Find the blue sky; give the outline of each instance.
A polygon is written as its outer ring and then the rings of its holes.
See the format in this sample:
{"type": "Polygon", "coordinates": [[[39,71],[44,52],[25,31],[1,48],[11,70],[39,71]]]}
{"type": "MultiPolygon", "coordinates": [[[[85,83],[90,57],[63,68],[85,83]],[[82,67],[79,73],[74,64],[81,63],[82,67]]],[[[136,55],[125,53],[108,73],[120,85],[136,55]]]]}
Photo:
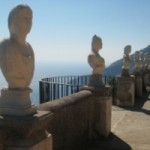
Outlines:
{"type": "Polygon", "coordinates": [[[91,40],[93,35],[96,34],[102,38],[103,43],[103,47],[99,54],[105,59],[106,65],[118,59],[122,58],[123,54],[123,48],[128,44],[132,44],[132,54],[136,51],[144,48],[150,45],[150,0],[0,0],[0,39],[2,39],[9,36],[7,24],[7,20],[9,12],[15,5],[20,4],[28,4],[33,11],[33,23],[31,31],[27,36],[27,40],[32,46],[34,50],[36,58],[36,62],[42,61],[43,62],[52,62],[83,63],[87,63],[87,56],[90,52],[91,48],[91,40]]]}

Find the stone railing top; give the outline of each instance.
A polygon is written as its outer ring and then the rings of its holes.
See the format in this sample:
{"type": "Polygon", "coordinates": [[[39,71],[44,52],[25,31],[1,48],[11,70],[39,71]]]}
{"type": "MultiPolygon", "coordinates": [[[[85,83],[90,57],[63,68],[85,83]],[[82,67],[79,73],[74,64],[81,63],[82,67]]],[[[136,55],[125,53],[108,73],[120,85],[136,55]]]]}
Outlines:
{"type": "Polygon", "coordinates": [[[65,97],[58,100],[47,102],[46,102],[42,104],[38,105],[38,109],[41,110],[54,111],[59,109],[62,108],[69,106],[75,103],[80,101],[85,100],[90,96],[92,95],[92,92],[91,92],[87,90],[82,90],[84,91],[81,91],[72,95],[68,96],[65,97]]]}

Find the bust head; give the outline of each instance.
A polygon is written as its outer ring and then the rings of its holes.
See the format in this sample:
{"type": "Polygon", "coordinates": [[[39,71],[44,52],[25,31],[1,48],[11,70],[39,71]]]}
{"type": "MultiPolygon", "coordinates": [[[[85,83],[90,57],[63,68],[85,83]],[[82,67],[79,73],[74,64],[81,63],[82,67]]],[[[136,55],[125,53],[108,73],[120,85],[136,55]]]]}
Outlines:
{"type": "Polygon", "coordinates": [[[92,49],[94,52],[98,52],[100,48],[101,50],[102,47],[102,42],[101,38],[96,35],[94,35],[92,39],[92,49]]]}
{"type": "Polygon", "coordinates": [[[144,55],[144,59],[145,61],[148,60],[149,56],[147,52],[145,52],[144,55]]]}
{"type": "Polygon", "coordinates": [[[29,33],[32,25],[32,11],[30,7],[26,5],[18,5],[12,9],[9,14],[8,20],[8,24],[9,30],[11,35],[18,34],[25,35],[29,33]]]}
{"type": "Polygon", "coordinates": [[[124,53],[128,55],[131,51],[131,45],[128,45],[124,47],[124,53]]]}
{"type": "Polygon", "coordinates": [[[144,52],[141,52],[140,55],[141,60],[144,61],[144,52]]]}
{"type": "Polygon", "coordinates": [[[139,53],[140,55],[139,51],[136,51],[134,55],[136,60],[139,60],[139,53]]]}

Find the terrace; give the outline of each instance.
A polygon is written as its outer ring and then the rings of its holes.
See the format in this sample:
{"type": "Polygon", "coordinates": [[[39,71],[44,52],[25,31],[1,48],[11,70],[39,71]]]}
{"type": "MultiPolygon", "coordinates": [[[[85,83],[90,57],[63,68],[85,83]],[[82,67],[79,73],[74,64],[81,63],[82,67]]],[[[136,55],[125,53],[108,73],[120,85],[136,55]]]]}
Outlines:
{"type": "MultiPolygon", "coordinates": [[[[134,106],[123,106],[111,105],[111,113],[109,113],[109,106],[103,105],[97,102],[98,98],[95,98],[94,93],[88,90],[80,90],[84,86],[88,85],[89,80],[89,76],[69,76],[67,77],[55,77],[42,79],[39,83],[40,87],[42,90],[40,95],[44,93],[45,95],[40,97],[44,98],[40,100],[43,103],[39,105],[38,109],[41,110],[51,111],[53,114],[53,118],[50,122],[48,127],[48,131],[53,134],[53,148],[56,150],[64,149],[73,150],[77,149],[96,150],[149,150],[150,146],[150,129],[149,125],[150,117],[150,111],[149,90],[143,91],[142,97],[135,96],[135,101],[134,106]],[[102,120],[101,125],[101,134],[97,134],[93,133],[93,126],[96,120],[102,120]],[[49,93],[53,95],[50,91],[57,91],[61,90],[63,94],[54,94],[54,97],[49,97],[49,93]],[[110,118],[111,122],[108,122],[110,118]]],[[[111,86],[111,91],[108,95],[116,100],[117,81],[115,77],[103,77],[103,84],[111,86]],[[115,94],[111,93],[115,91],[115,94]]],[[[103,101],[103,97],[101,97],[101,101],[103,101]]]]}
{"type": "Polygon", "coordinates": [[[102,39],[96,35],[93,36],[91,46],[91,52],[88,56],[88,62],[92,70],[92,74],[83,76],[52,77],[43,79],[39,82],[40,96],[40,104],[36,106],[31,103],[30,94],[33,91],[29,88],[34,72],[34,54],[30,44],[27,44],[26,37],[31,27],[32,17],[32,11],[30,7],[26,5],[18,5],[10,11],[9,19],[10,38],[3,40],[0,44],[0,53],[1,59],[0,64],[1,70],[8,84],[8,88],[4,88],[1,90],[0,101],[0,149],[5,150],[113,150],[150,150],[150,126],[149,122],[150,106],[149,98],[150,72],[149,58],[141,60],[142,64],[136,61],[136,66],[134,71],[134,75],[129,75],[130,61],[129,53],[131,52],[131,44],[124,47],[123,63],[121,76],[115,77],[110,77],[102,76],[105,65],[105,59],[99,55],[99,51],[102,47],[102,39]]]}

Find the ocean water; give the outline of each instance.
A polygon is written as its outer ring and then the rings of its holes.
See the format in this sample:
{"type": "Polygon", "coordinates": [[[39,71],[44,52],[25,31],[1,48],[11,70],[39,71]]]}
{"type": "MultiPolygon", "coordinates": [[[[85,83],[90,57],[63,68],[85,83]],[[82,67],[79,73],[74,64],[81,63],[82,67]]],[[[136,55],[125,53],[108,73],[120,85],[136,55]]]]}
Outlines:
{"type": "MultiPolygon", "coordinates": [[[[35,69],[33,79],[30,86],[32,88],[33,92],[31,94],[31,99],[32,103],[37,104],[39,104],[39,83],[40,79],[45,78],[59,76],[63,76],[80,75],[86,75],[91,74],[91,69],[88,64],[80,63],[49,63],[45,63],[41,62],[43,63],[36,63],[35,65],[35,69]]],[[[0,89],[8,87],[7,86],[7,84],[1,72],[0,73],[0,89]]]]}

